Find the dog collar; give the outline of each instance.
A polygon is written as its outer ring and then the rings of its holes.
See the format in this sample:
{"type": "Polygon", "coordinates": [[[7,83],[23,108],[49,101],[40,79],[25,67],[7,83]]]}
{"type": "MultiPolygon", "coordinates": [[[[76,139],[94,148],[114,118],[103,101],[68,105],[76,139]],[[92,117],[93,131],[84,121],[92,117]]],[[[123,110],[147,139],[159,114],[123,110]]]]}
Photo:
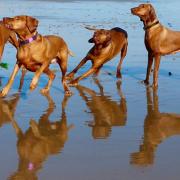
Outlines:
{"type": "Polygon", "coordinates": [[[38,33],[35,34],[35,35],[30,38],[23,41],[20,41],[20,44],[18,45],[22,46],[28,44],[37,39],[38,33]]]}
{"type": "Polygon", "coordinates": [[[149,25],[143,27],[145,28],[142,29],[147,30],[156,25],[159,24],[159,21],[157,21],[149,25]]]}

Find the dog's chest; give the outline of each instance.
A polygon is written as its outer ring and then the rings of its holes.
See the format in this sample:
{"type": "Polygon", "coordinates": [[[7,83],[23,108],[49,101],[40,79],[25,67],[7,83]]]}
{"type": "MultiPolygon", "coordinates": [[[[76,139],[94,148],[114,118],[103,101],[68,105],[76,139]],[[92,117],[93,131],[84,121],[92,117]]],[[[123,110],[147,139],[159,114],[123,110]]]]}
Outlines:
{"type": "Polygon", "coordinates": [[[104,48],[105,47],[99,48],[94,47],[90,52],[89,55],[91,59],[95,62],[100,61],[98,60],[102,61],[106,61],[108,58],[108,61],[111,57],[112,55],[112,48],[109,44],[109,46],[104,48]]]}
{"type": "Polygon", "coordinates": [[[18,61],[19,61],[23,64],[25,64],[31,61],[31,60],[33,61],[37,61],[35,62],[39,63],[43,61],[43,58],[41,57],[45,56],[43,49],[44,48],[33,47],[33,48],[30,46],[26,46],[24,47],[20,47],[18,51],[17,56],[18,61]]]}
{"type": "Polygon", "coordinates": [[[37,70],[37,68],[39,68],[43,61],[41,53],[32,53],[30,49],[26,48],[20,48],[18,51],[17,55],[17,59],[20,64],[24,65],[24,67],[30,71],[34,71],[33,72],[37,70]]]}
{"type": "Polygon", "coordinates": [[[158,42],[157,40],[156,42],[156,37],[153,35],[154,34],[149,32],[145,34],[145,40],[146,48],[149,50],[154,51],[155,47],[155,46],[158,42]]]}

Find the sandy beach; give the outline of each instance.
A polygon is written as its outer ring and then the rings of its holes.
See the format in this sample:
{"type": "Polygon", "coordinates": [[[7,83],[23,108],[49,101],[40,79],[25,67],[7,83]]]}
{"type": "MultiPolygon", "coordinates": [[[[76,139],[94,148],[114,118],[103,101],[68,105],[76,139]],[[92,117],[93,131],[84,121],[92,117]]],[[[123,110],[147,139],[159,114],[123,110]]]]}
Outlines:
{"type": "MultiPolygon", "coordinates": [[[[180,112],[179,108],[180,96],[180,54],[166,56],[162,57],[159,75],[159,87],[156,92],[140,83],[145,77],[147,64],[147,52],[144,45],[144,36],[143,25],[136,16],[131,15],[130,9],[145,1],[143,0],[129,1],[94,1],[28,0],[0,0],[0,18],[24,14],[32,16],[39,20],[38,32],[43,35],[52,34],[61,36],[67,42],[69,49],[74,52],[75,57],[69,57],[68,64],[68,73],[76,66],[92,46],[88,41],[92,36],[93,32],[87,30],[83,26],[88,25],[108,29],[119,26],[128,32],[128,53],[123,63],[122,74],[122,82],[116,80],[115,72],[119,60],[118,56],[106,64],[97,78],[89,77],[81,81],[77,87],[71,87],[73,94],[70,98],[65,98],[61,81],[61,73],[58,66],[53,64],[50,68],[56,71],[56,76],[48,96],[43,96],[39,91],[47,82],[47,77],[43,74],[35,91],[30,92],[29,86],[33,76],[31,72],[27,72],[22,90],[18,91],[21,72],[19,72],[7,97],[0,99],[0,160],[1,164],[0,173],[0,179],[39,180],[120,180],[178,180],[180,175],[180,160],[177,155],[180,150],[180,112]],[[40,131],[43,138],[34,135],[37,127],[40,131]],[[58,131],[54,130],[54,126],[58,126],[58,131]],[[173,73],[170,77],[169,72],[173,73]]],[[[180,1],[176,0],[172,1],[153,0],[149,1],[154,5],[160,22],[171,29],[180,30],[179,11],[180,1]]],[[[3,61],[9,64],[8,70],[0,69],[0,90],[5,86],[14,67],[17,52],[11,44],[7,44],[3,56],[3,61]]],[[[80,75],[90,67],[92,63],[88,62],[83,68],[79,70],[76,76],[80,75]]]]}

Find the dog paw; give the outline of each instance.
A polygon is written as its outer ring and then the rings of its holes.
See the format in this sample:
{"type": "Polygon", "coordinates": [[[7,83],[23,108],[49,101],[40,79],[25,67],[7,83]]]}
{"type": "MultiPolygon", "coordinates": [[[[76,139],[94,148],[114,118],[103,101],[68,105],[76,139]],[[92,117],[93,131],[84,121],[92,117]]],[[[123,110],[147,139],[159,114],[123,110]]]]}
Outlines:
{"type": "Polygon", "coordinates": [[[0,93],[0,97],[5,97],[8,93],[8,91],[5,87],[0,93]]]}
{"type": "Polygon", "coordinates": [[[32,84],[30,86],[30,90],[33,91],[36,87],[38,85],[32,84]]]}
{"type": "Polygon", "coordinates": [[[77,80],[73,80],[68,83],[70,87],[71,86],[77,86],[78,85],[78,81],[77,80]]]}
{"type": "Polygon", "coordinates": [[[142,80],[141,82],[142,84],[149,85],[149,81],[145,80],[142,80]]]}
{"type": "Polygon", "coordinates": [[[73,94],[70,90],[66,90],[65,92],[65,96],[72,96],[73,94]]]}
{"type": "Polygon", "coordinates": [[[69,73],[69,74],[65,76],[66,81],[67,80],[70,80],[74,78],[74,74],[69,73]]]}
{"type": "Polygon", "coordinates": [[[43,94],[45,94],[49,93],[49,89],[48,88],[44,88],[39,91],[43,94]]]}
{"type": "Polygon", "coordinates": [[[35,82],[31,81],[33,82],[30,84],[30,90],[33,91],[37,86],[37,82],[35,82]]]}
{"type": "Polygon", "coordinates": [[[35,89],[37,86],[38,80],[35,76],[35,78],[33,78],[31,84],[30,85],[30,89],[31,91],[35,89]]]}

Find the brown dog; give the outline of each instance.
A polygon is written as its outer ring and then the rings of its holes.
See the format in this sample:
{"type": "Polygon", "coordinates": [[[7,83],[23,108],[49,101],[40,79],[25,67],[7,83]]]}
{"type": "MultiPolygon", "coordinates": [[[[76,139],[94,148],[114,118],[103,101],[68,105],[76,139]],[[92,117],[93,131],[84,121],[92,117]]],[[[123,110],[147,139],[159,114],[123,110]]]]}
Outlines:
{"type": "Polygon", "coordinates": [[[18,44],[18,40],[17,42],[16,34],[12,31],[6,27],[4,26],[3,22],[0,21],[0,60],[2,59],[2,55],[4,50],[5,44],[9,41],[17,50],[18,44]]]}
{"type": "Polygon", "coordinates": [[[145,45],[148,52],[148,62],[146,78],[144,81],[145,84],[149,84],[149,77],[151,69],[153,63],[153,59],[155,59],[154,66],[153,82],[153,86],[156,87],[158,86],[158,74],[161,56],[169,54],[173,54],[177,52],[180,52],[180,32],[174,31],[171,30],[163,26],[158,20],[154,9],[152,5],[150,4],[140,4],[139,6],[131,9],[132,14],[137,16],[141,18],[139,19],[144,22],[145,37],[145,45]]]}
{"type": "Polygon", "coordinates": [[[89,60],[91,60],[92,64],[92,68],[91,68],[85,73],[81,76],[70,82],[70,85],[77,85],[79,80],[80,80],[92,74],[98,75],[100,69],[104,64],[105,63],[109,61],[114,57],[121,51],[121,58],[117,68],[117,73],[116,77],[121,78],[121,74],[120,72],[122,63],[125,56],[126,56],[128,43],[127,36],[128,36],[126,31],[120,28],[117,28],[117,27],[110,30],[99,29],[95,29],[89,28],[88,29],[92,30],[96,30],[93,36],[89,41],[90,43],[94,43],[95,44],[92,48],[82,60],[76,68],[70,73],[66,76],[66,77],[70,79],[74,77],[74,75],[78,70],[81,66],[82,66],[89,60]]]}
{"type": "Polygon", "coordinates": [[[11,87],[15,77],[20,67],[23,66],[30,71],[35,72],[35,75],[31,83],[30,88],[32,90],[36,88],[40,76],[43,72],[48,75],[49,79],[48,83],[44,89],[42,89],[42,93],[48,92],[53,81],[56,75],[49,69],[49,65],[54,62],[58,63],[61,69],[62,73],[62,82],[66,95],[70,95],[71,93],[67,85],[65,80],[65,76],[67,68],[67,64],[68,54],[72,55],[68,49],[67,45],[64,40],[60,37],[52,35],[44,36],[37,33],[38,20],[32,17],[28,16],[20,15],[22,16],[16,16],[12,18],[4,18],[3,21],[5,25],[16,33],[19,39],[20,44],[17,53],[17,62],[14,68],[14,70],[7,85],[3,89],[0,96],[5,96],[8,92],[11,87]]]}

